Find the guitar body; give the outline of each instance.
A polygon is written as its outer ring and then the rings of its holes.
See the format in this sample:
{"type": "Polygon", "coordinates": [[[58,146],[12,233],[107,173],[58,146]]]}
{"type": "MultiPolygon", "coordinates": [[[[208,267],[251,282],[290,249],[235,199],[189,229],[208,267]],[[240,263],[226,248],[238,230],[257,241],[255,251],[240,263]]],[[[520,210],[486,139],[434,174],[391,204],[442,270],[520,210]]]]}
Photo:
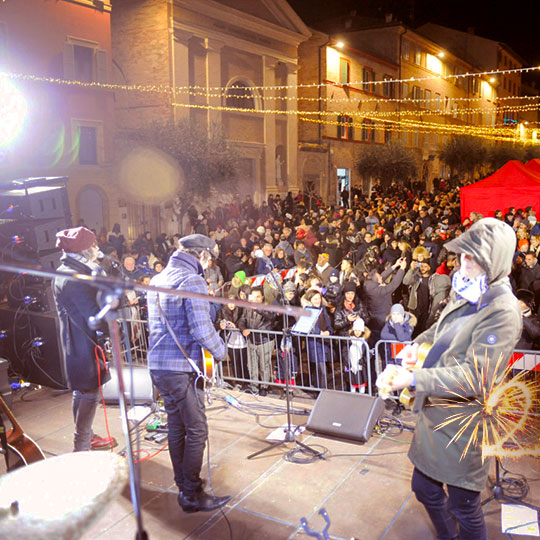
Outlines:
{"type": "Polygon", "coordinates": [[[44,460],[45,456],[37,444],[29,437],[25,434],[11,411],[0,395],[0,408],[5,414],[13,426],[7,433],[7,452],[9,463],[8,472],[38,461],[44,460]]]}
{"type": "Polygon", "coordinates": [[[203,358],[203,372],[205,379],[206,385],[209,386],[215,384],[216,380],[215,365],[215,361],[213,355],[209,352],[206,349],[202,348],[203,358]]]}
{"type": "MultiPolygon", "coordinates": [[[[428,343],[424,343],[419,346],[417,354],[417,361],[413,369],[421,369],[429,352],[433,345],[428,343]]],[[[401,392],[399,397],[399,401],[404,407],[408,408],[412,408],[414,400],[414,392],[411,392],[408,388],[404,388],[401,392]]]]}

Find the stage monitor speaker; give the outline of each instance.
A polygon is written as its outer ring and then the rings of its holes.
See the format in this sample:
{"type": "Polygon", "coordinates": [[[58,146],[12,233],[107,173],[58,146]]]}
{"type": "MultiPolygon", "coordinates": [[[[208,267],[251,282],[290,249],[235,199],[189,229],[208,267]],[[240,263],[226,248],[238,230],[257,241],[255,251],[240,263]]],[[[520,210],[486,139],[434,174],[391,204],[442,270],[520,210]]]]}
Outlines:
{"type": "MultiPolygon", "coordinates": [[[[125,390],[128,403],[132,396],[135,404],[151,404],[154,400],[154,389],[148,368],[145,366],[133,365],[133,389],[131,382],[131,370],[129,365],[123,365],[122,371],[125,390]]],[[[118,381],[118,374],[115,367],[109,366],[111,378],[102,388],[104,401],[108,403],[118,403],[119,394],[118,381]]]]}
{"type": "Polygon", "coordinates": [[[327,390],[322,390],[313,408],[307,423],[307,429],[313,432],[337,438],[363,442],[368,441],[377,422],[384,412],[384,401],[380,398],[361,394],[327,390]]]}
{"type": "Polygon", "coordinates": [[[63,389],[67,388],[67,380],[63,350],[60,341],[59,324],[56,312],[43,313],[33,312],[27,309],[11,309],[5,303],[0,308],[0,354],[9,360],[13,371],[21,375],[26,381],[54,388],[63,389]]]}

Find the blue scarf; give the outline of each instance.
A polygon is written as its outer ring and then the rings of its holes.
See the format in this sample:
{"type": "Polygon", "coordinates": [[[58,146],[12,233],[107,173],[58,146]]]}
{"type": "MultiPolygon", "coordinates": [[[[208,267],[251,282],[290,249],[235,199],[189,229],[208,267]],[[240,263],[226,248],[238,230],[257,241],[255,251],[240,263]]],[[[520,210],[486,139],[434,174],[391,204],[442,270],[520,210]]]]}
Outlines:
{"type": "Polygon", "coordinates": [[[471,279],[468,278],[463,275],[460,268],[454,275],[452,281],[452,287],[457,294],[462,298],[473,304],[477,304],[480,298],[488,289],[487,280],[487,276],[483,274],[471,279]]]}

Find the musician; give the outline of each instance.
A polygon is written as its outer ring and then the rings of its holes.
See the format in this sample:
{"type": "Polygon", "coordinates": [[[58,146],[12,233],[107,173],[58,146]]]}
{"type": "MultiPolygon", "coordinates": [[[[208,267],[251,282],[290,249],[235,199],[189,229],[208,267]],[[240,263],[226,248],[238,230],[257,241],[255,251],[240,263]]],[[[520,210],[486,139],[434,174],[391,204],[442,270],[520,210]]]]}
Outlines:
{"type": "MultiPolygon", "coordinates": [[[[98,313],[100,309],[96,298],[98,290],[88,283],[58,278],[53,281],[53,290],[60,323],[60,331],[69,388],[73,391],[73,412],[75,425],[74,442],[74,451],[105,450],[118,445],[114,437],[101,437],[93,433],[92,426],[100,396],[99,386],[111,379],[99,350],[100,336],[106,329],[106,325],[98,331],[89,327],[88,318],[98,313]]],[[[84,226],[58,231],[56,245],[63,250],[58,272],[88,274],[96,273],[102,275],[106,274],[97,263],[98,247],[95,234],[84,226]]]]}
{"type": "MultiPolygon", "coordinates": [[[[152,380],[162,396],[168,417],[168,434],[169,450],[174,472],[174,478],[179,490],[178,502],[185,512],[212,511],[226,504],[231,497],[214,497],[203,491],[200,475],[208,431],[201,381],[186,354],[202,369],[202,347],[209,351],[218,362],[226,357],[226,346],[214,328],[210,316],[210,303],[204,300],[186,298],[149,291],[147,297],[148,308],[149,338],[148,365],[152,380]]],[[[205,235],[193,234],[179,239],[179,247],[172,255],[163,271],[152,278],[150,285],[188,291],[207,295],[208,290],[204,272],[210,258],[219,255],[216,243],[205,235]]]]}
{"type": "MultiPolygon", "coordinates": [[[[390,382],[391,390],[398,390],[408,387],[415,390],[414,411],[419,413],[409,457],[414,465],[412,488],[418,500],[423,503],[435,527],[438,539],[487,540],[487,531],[481,508],[480,493],[486,484],[490,461],[481,459],[481,445],[471,445],[463,458],[461,457],[474,427],[474,423],[454,442],[449,442],[461,426],[453,422],[440,429],[434,429],[454,414],[467,411],[475,398],[481,399],[477,389],[501,379],[502,372],[521,334],[522,321],[518,302],[511,292],[508,278],[516,245],[515,234],[510,226],[493,218],[484,218],[473,224],[468,231],[446,244],[447,250],[461,255],[461,267],[453,277],[450,301],[441,314],[439,321],[417,337],[414,344],[407,346],[402,353],[403,366],[390,367],[381,374],[381,380],[394,368],[396,372],[390,382]],[[424,343],[434,344],[424,363],[424,369],[409,371],[416,361],[418,346],[424,343]],[[500,370],[496,374],[495,367],[501,354],[503,358],[500,370]],[[480,369],[484,371],[487,380],[483,381],[480,369]],[[475,357],[480,370],[475,369],[475,357]],[[448,408],[449,403],[459,408],[448,408]]],[[[482,442],[482,428],[478,433],[478,440],[482,442]]]]}

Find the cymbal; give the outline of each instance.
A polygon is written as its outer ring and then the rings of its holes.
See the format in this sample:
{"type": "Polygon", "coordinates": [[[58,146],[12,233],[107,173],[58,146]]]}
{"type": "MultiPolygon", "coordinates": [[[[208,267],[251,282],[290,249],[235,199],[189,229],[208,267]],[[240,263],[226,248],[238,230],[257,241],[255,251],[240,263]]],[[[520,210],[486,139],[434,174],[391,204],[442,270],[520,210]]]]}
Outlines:
{"type": "Polygon", "coordinates": [[[128,465],[125,459],[113,453],[103,452],[77,452],[47,459],[16,470],[0,478],[0,537],[5,540],[70,540],[79,538],[102,513],[112,500],[117,497],[126,484],[128,477],[128,465]]]}

